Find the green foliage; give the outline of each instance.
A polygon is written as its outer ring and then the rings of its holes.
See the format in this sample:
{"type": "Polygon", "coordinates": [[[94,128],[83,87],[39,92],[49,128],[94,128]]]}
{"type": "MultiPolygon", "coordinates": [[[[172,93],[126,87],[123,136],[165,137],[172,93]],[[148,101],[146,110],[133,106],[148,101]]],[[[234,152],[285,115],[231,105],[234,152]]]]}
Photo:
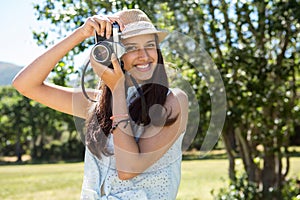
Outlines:
{"type": "Polygon", "coordinates": [[[230,183],[228,187],[220,188],[217,194],[214,193],[217,191],[213,190],[211,192],[214,197],[215,200],[253,200],[272,199],[272,196],[276,196],[280,198],[278,199],[285,200],[294,200],[299,199],[300,189],[298,184],[297,183],[296,179],[292,179],[286,180],[282,188],[280,189],[269,188],[268,195],[270,196],[263,196],[263,194],[259,187],[256,183],[250,182],[249,182],[246,174],[243,174],[243,175],[239,177],[238,176],[236,180],[230,181],[230,183]]]}
{"type": "Polygon", "coordinates": [[[44,160],[51,161],[70,160],[76,160],[80,161],[83,160],[84,156],[84,152],[85,148],[80,138],[73,138],[73,139],[65,141],[59,140],[53,140],[46,144],[44,150],[44,152],[42,158],[44,160]]]}
{"type": "MultiPolygon", "coordinates": [[[[247,180],[247,176],[248,175],[244,174],[240,177],[239,177],[234,181],[230,181],[229,187],[221,188],[218,193],[218,194],[214,196],[214,200],[233,200],[231,199],[238,200],[259,200],[262,198],[262,194],[259,192],[258,185],[254,183],[247,180]]],[[[213,196],[215,191],[212,191],[213,196]]]]}
{"type": "Polygon", "coordinates": [[[24,128],[28,122],[27,123],[26,117],[22,114],[28,112],[28,106],[26,106],[29,101],[21,96],[17,96],[17,91],[10,87],[6,86],[0,88],[0,128],[1,139],[0,152],[9,155],[14,155],[15,147],[16,142],[19,146],[16,148],[21,148],[22,144],[28,143],[27,137],[22,134],[23,130],[26,133],[29,129],[24,128]],[[10,148],[5,148],[7,146],[10,148]],[[10,151],[13,150],[13,152],[10,151]]]}
{"type": "Polygon", "coordinates": [[[270,190],[273,192],[276,194],[276,193],[277,192],[277,194],[282,195],[283,198],[281,199],[286,200],[299,200],[300,198],[300,193],[299,180],[296,179],[298,178],[292,178],[285,181],[283,187],[279,192],[277,191],[274,191],[270,190]]]}
{"type": "Polygon", "coordinates": [[[53,140],[62,140],[63,133],[66,132],[68,136],[64,143],[61,144],[62,148],[60,151],[64,158],[68,158],[67,155],[62,153],[62,152],[70,154],[69,158],[74,158],[75,154],[77,154],[77,158],[82,159],[82,147],[84,147],[78,134],[75,126],[73,116],[61,113],[20,95],[12,86],[0,87],[0,149],[1,155],[10,156],[17,155],[19,156],[24,153],[31,154],[33,159],[37,159],[46,158],[47,149],[45,145],[49,144],[53,140]]]}

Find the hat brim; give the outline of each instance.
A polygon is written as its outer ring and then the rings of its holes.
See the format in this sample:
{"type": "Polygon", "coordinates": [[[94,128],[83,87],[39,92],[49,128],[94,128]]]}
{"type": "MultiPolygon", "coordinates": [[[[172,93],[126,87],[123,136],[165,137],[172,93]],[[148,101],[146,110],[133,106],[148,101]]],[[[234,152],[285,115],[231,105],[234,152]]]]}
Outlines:
{"type": "Polygon", "coordinates": [[[158,37],[159,43],[163,41],[167,36],[169,33],[167,31],[151,30],[143,29],[145,30],[139,30],[128,32],[124,34],[121,34],[121,39],[126,39],[141,35],[156,34],[158,37]]]}

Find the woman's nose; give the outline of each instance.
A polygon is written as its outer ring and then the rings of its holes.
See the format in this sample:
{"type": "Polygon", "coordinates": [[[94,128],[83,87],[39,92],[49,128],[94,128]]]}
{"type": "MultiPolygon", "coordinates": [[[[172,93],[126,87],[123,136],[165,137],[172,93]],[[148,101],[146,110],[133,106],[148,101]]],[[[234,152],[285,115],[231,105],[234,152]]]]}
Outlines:
{"type": "Polygon", "coordinates": [[[147,53],[147,49],[143,48],[140,48],[138,51],[138,56],[140,59],[143,58],[148,58],[149,56],[148,51],[147,53]]]}

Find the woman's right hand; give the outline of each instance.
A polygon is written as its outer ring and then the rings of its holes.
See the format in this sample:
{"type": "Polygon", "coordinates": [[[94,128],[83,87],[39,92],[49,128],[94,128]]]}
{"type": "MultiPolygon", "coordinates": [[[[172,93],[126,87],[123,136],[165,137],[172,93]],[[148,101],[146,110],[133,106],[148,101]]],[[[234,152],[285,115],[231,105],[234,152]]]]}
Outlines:
{"type": "MultiPolygon", "coordinates": [[[[84,24],[79,28],[82,30],[86,37],[89,37],[93,35],[95,31],[101,36],[106,38],[109,39],[112,34],[112,26],[114,22],[117,22],[119,26],[121,31],[124,29],[124,25],[121,21],[118,16],[114,16],[114,15],[107,16],[95,15],[96,16],[89,17],[84,24]]],[[[99,63],[94,59],[92,55],[90,55],[90,61],[94,71],[98,76],[100,78],[101,78],[110,89],[113,90],[117,84],[116,82],[119,82],[119,80],[124,80],[122,79],[124,75],[118,62],[116,58],[112,58],[113,69],[108,68],[108,66],[103,65],[99,63]]]]}
{"type": "Polygon", "coordinates": [[[119,24],[121,31],[124,29],[124,26],[117,16],[94,15],[94,16],[88,18],[83,25],[79,28],[82,32],[82,33],[86,38],[90,37],[94,35],[95,31],[100,35],[103,37],[105,36],[108,40],[109,39],[112,33],[112,25],[115,21],[116,22],[119,24]]]}

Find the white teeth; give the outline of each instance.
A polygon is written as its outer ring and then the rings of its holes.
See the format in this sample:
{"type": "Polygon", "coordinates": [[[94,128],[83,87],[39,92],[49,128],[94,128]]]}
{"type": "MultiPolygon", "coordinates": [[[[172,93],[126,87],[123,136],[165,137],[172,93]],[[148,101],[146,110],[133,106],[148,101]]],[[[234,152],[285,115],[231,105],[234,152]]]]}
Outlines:
{"type": "Polygon", "coordinates": [[[149,65],[150,64],[147,64],[143,65],[138,65],[135,67],[142,68],[143,69],[148,67],[149,65]]]}

